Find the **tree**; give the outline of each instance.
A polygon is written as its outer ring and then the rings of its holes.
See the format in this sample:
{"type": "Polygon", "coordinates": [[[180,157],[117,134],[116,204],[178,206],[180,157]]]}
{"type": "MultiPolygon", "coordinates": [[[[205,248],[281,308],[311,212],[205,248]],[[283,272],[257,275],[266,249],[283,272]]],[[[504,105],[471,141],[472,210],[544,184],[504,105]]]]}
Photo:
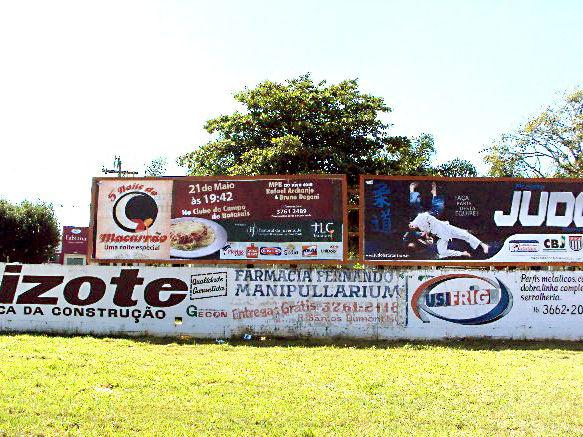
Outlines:
{"type": "Polygon", "coordinates": [[[60,239],[59,226],[51,204],[41,202],[32,203],[27,201],[18,204],[13,204],[4,200],[0,200],[0,262],[41,263],[49,261],[54,254],[60,239]]]}
{"type": "Polygon", "coordinates": [[[0,262],[5,262],[16,259],[16,248],[19,237],[20,221],[18,211],[18,207],[4,200],[0,200],[0,262]]]}
{"type": "Polygon", "coordinates": [[[166,171],[167,161],[165,157],[157,157],[150,162],[146,167],[144,171],[145,176],[155,177],[159,177],[164,175],[166,171]]]}
{"type": "Polygon", "coordinates": [[[457,158],[447,162],[440,165],[435,168],[435,174],[440,176],[455,177],[476,177],[478,173],[474,165],[469,161],[457,158]]]}
{"type": "Polygon", "coordinates": [[[329,86],[324,80],[316,84],[308,74],[280,83],[266,80],[252,89],[246,88],[234,95],[235,100],[243,106],[243,110],[211,119],[203,126],[215,139],[178,158],[178,163],[187,168],[191,175],[268,174],[310,173],[347,174],[351,185],[358,183],[358,174],[425,174],[430,172],[429,160],[434,151],[431,137],[424,135],[413,140],[403,137],[389,135],[390,125],[380,119],[391,111],[382,98],[360,92],[357,80],[347,80],[329,86]]]}
{"type": "Polygon", "coordinates": [[[489,172],[492,176],[527,177],[583,177],[583,88],[565,96],[563,101],[547,108],[539,115],[532,118],[516,131],[502,136],[499,140],[485,150],[485,160],[490,166],[489,172]]]}

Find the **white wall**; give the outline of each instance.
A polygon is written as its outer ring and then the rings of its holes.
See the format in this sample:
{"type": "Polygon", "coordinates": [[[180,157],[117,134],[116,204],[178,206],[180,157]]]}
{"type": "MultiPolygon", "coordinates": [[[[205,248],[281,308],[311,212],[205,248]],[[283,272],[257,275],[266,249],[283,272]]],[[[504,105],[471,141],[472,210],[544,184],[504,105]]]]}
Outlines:
{"type": "Polygon", "coordinates": [[[362,338],[371,339],[435,339],[455,337],[539,338],[583,339],[583,272],[559,272],[525,271],[505,272],[422,270],[287,269],[281,268],[240,269],[229,267],[193,268],[122,267],[38,265],[0,265],[0,331],[21,331],[114,334],[188,335],[211,338],[224,338],[250,332],[259,335],[362,338]]]}

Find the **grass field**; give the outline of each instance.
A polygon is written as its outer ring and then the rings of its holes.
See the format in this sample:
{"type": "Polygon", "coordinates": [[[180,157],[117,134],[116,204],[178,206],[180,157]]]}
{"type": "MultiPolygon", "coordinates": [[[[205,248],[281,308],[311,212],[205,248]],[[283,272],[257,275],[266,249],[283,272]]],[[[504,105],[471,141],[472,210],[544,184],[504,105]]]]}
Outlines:
{"type": "Polygon", "coordinates": [[[5,335],[0,337],[0,434],[53,435],[163,434],[169,435],[407,435],[414,433],[425,435],[463,434],[472,435],[583,435],[583,345],[576,343],[471,341],[425,344],[391,343],[368,343],[338,344],[273,341],[218,344],[192,341],[5,335]]]}

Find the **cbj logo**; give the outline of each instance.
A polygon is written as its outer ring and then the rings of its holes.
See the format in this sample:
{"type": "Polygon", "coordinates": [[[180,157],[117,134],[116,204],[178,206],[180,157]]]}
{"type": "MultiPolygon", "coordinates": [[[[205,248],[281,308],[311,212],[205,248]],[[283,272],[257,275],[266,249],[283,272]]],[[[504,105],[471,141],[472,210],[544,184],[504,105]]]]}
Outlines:
{"type": "Polygon", "coordinates": [[[156,202],[150,195],[143,192],[133,191],[121,196],[115,203],[113,207],[113,219],[117,226],[124,231],[133,233],[142,232],[151,227],[157,218],[158,208],[156,202]]]}
{"type": "Polygon", "coordinates": [[[560,238],[550,238],[545,240],[544,243],[545,250],[565,250],[566,246],[566,241],[565,236],[561,236],[560,238]]]}

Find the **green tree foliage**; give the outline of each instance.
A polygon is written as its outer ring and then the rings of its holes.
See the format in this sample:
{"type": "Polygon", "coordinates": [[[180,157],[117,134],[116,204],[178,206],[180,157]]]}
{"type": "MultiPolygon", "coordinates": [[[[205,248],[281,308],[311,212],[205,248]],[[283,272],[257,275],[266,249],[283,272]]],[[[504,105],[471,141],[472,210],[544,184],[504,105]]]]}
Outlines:
{"type": "Polygon", "coordinates": [[[532,118],[516,131],[502,136],[499,140],[485,150],[485,160],[490,166],[489,172],[492,176],[527,177],[583,177],[583,88],[565,96],[563,101],[547,108],[540,114],[532,118]]]}
{"type": "Polygon", "coordinates": [[[154,159],[147,164],[143,174],[148,177],[158,177],[162,176],[166,173],[167,161],[165,157],[158,157],[154,159]]]}
{"type": "Polygon", "coordinates": [[[59,226],[51,204],[41,202],[33,203],[26,201],[19,204],[13,204],[4,200],[0,200],[0,262],[41,263],[49,261],[54,254],[60,239],[59,226]]]}
{"type": "Polygon", "coordinates": [[[234,95],[235,100],[243,106],[243,110],[209,120],[205,125],[205,129],[214,136],[213,140],[178,158],[179,164],[187,168],[191,175],[266,174],[312,173],[347,174],[351,184],[357,183],[359,174],[425,174],[430,172],[430,158],[434,151],[431,137],[424,135],[413,140],[388,134],[390,125],[380,118],[391,111],[382,98],[360,92],[357,80],[348,80],[329,85],[324,81],[315,84],[309,74],[281,83],[266,81],[251,89],[246,88],[234,95]]]}
{"type": "Polygon", "coordinates": [[[474,165],[469,161],[457,158],[440,165],[435,168],[435,174],[440,176],[453,177],[476,177],[478,173],[474,165]]]}

